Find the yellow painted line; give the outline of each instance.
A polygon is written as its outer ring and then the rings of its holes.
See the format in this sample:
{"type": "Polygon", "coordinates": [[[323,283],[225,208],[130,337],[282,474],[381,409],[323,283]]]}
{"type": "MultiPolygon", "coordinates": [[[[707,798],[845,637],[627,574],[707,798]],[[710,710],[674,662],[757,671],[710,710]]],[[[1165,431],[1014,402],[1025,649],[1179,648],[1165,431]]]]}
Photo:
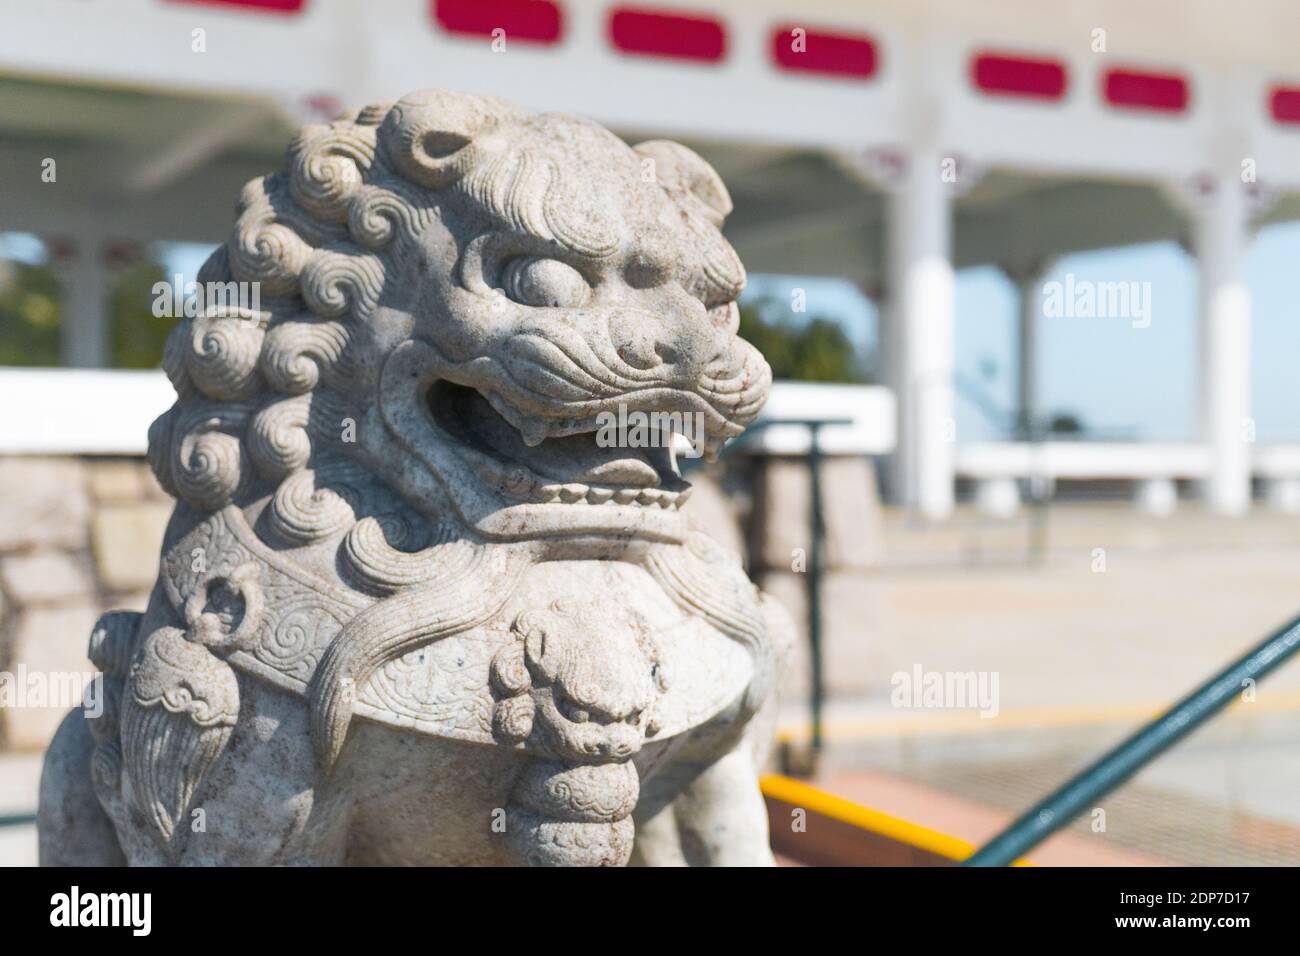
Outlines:
{"type": "MultiPolygon", "coordinates": [[[[764,795],[904,844],[956,861],[964,860],[974,852],[975,846],[970,842],[851,801],[789,777],[774,774],[761,777],[760,785],[764,795]]],[[[1014,866],[1034,866],[1024,859],[1015,861],[1014,866]]]]}
{"type": "MultiPolygon", "coordinates": [[[[1165,701],[1147,701],[1104,705],[1083,705],[1072,707],[1023,708],[1003,711],[993,718],[983,718],[974,710],[935,713],[930,711],[918,716],[901,714],[867,718],[834,720],[823,723],[823,733],[825,737],[862,738],[908,735],[997,732],[1008,729],[1043,727],[1079,727],[1127,721],[1149,720],[1164,712],[1171,705],[1165,701]]],[[[1277,713],[1300,709],[1300,692],[1265,694],[1252,703],[1237,700],[1227,711],[1235,716],[1244,716],[1251,712],[1277,713]]],[[[806,741],[810,732],[808,724],[790,724],[780,729],[778,739],[790,741],[806,741]]]]}

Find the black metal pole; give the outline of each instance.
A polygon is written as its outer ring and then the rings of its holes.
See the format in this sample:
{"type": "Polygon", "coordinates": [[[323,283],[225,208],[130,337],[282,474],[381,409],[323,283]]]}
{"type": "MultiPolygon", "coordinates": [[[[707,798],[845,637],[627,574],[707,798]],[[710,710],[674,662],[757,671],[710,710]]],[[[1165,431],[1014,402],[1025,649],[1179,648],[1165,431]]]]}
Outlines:
{"type": "Polygon", "coordinates": [[[812,421],[809,425],[809,449],[807,459],[810,484],[810,547],[806,580],[810,662],[811,757],[814,763],[822,751],[823,738],[822,715],[824,699],[822,640],[822,557],[825,525],[824,521],[821,476],[821,453],[819,441],[820,424],[812,421]]]}
{"type": "Polygon", "coordinates": [[[973,867],[1009,865],[1130,778],[1133,774],[1236,700],[1246,680],[1259,680],[1293,656],[1300,647],[1300,617],[1295,618],[1219,672],[1038,803],[960,865],[973,867]]]}
{"type": "Polygon", "coordinates": [[[765,419],[750,425],[744,437],[728,445],[725,452],[740,448],[758,432],[774,426],[800,426],[809,430],[809,449],[807,458],[810,487],[809,530],[810,537],[806,571],[807,621],[810,663],[810,744],[805,768],[799,772],[811,772],[823,745],[823,725],[824,685],[822,637],[822,567],[825,532],[824,503],[821,482],[822,451],[820,445],[820,429],[825,426],[852,425],[854,420],[847,418],[793,419],[765,419]]]}

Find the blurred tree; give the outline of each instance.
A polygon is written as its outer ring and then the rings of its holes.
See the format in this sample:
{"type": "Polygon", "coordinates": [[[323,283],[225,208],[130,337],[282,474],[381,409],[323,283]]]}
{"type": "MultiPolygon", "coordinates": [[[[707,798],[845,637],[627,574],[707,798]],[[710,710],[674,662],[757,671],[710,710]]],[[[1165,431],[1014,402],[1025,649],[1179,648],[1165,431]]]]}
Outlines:
{"type": "Polygon", "coordinates": [[[1061,434],[1080,435],[1088,430],[1082,419],[1073,412],[1059,412],[1052,415],[1049,422],[1049,432],[1053,434],[1061,434]]]}
{"type": "Polygon", "coordinates": [[[872,380],[866,361],[838,323],[828,318],[815,316],[805,320],[796,320],[783,300],[767,296],[756,298],[740,308],[740,335],[761,351],[772,368],[775,378],[807,381],[865,383],[872,380]]]}
{"type": "Polygon", "coordinates": [[[23,366],[50,366],[59,364],[61,299],[60,283],[53,271],[47,266],[5,261],[0,263],[0,365],[23,366]]]}
{"type": "MultiPolygon", "coordinates": [[[[60,342],[63,302],[62,283],[57,271],[48,265],[0,261],[0,366],[58,366],[60,362],[60,342]]],[[[111,326],[111,365],[118,368],[154,368],[160,364],[164,340],[177,320],[171,317],[158,318],[153,315],[153,284],[167,279],[162,264],[138,258],[117,271],[110,296],[109,319],[111,326]]]]}
{"type": "Polygon", "coordinates": [[[162,264],[146,259],[139,259],[122,268],[117,274],[111,295],[110,308],[112,366],[118,368],[154,368],[160,365],[165,338],[179,319],[171,316],[157,317],[153,315],[154,283],[169,281],[162,264]]]}

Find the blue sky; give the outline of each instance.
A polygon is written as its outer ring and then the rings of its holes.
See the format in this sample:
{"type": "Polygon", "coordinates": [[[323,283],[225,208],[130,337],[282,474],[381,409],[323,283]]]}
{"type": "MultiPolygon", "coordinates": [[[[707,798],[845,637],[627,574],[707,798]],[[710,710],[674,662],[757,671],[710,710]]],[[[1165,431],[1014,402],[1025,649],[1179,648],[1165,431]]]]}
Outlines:
{"type": "MultiPolygon", "coordinates": [[[[1046,412],[1072,412],[1104,434],[1153,440],[1191,440],[1195,430],[1198,347],[1196,270],[1193,260],[1173,242],[1074,255],[1060,261],[1047,278],[1061,280],[1070,272],[1077,280],[1151,282],[1151,322],[1148,328],[1136,328],[1124,318],[1040,318],[1040,400],[1046,412]]],[[[1246,278],[1252,292],[1252,405],[1259,441],[1300,441],[1300,402],[1296,397],[1300,363],[1300,223],[1286,223],[1260,231],[1246,262],[1246,278]]],[[[995,404],[1010,410],[1016,390],[1015,318],[1017,306],[1014,287],[997,269],[981,268],[959,271],[956,282],[956,363],[961,378],[977,382],[995,404]]],[[[808,317],[820,315],[838,320],[862,349],[877,348],[877,309],[851,282],[807,277],[752,275],[746,296],[775,295],[788,301],[793,287],[806,289],[808,317]]],[[[959,396],[956,416],[959,441],[1000,437],[998,429],[972,401],[959,396]]],[[[169,244],[162,253],[169,270],[192,280],[210,247],[169,244]]],[[[41,244],[31,236],[0,235],[0,257],[36,261],[44,257],[41,244]]]]}
{"type": "MultiPolygon", "coordinates": [[[[1093,428],[1113,436],[1169,441],[1192,440],[1196,428],[1198,341],[1197,316],[1197,277],[1194,260],[1173,242],[1078,254],[1061,260],[1045,279],[1106,282],[1126,280],[1151,282],[1151,323],[1139,329],[1127,318],[1040,318],[1039,386],[1041,406],[1048,412],[1073,412],[1093,428]]],[[[1252,409],[1260,441],[1300,441],[1300,404],[1296,385],[1300,378],[1300,223],[1287,223],[1262,229],[1253,244],[1246,265],[1246,279],[1252,293],[1252,409]]],[[[956,280],[956,366],[963,379],[977,381],[994,404],[1011,409],[1016,391],[1016,295],[1014,287],[995,267],[960,270],[956,280]]],[[[840,320],[857,343],[874,349],[877,341],[877,309],[851,283],[834,280],[754,275],[746,295],[771,294],[786,298],[796,285],[807,290],[807,316],[823,315],[840,320]]],[[[956,416],[959,441],[998,438],[998,430],[972,402],[959,396],[956,416]]]]}

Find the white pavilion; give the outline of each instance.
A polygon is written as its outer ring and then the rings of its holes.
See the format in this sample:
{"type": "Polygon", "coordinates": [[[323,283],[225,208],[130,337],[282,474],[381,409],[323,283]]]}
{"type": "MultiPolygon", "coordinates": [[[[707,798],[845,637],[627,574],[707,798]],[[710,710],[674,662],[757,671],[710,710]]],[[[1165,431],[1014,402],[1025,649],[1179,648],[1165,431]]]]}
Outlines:
{"type": "MultiPolygon", "coordinates": [[[[1300,448],[1259,445],[1243,436],[1250,416],[1250,299],[1242,261],[1258,226],[1300,217],[1300,8],[1291,0],[1096,0],[1058,4],[1031,0],[640,0],[4,0],[0,19],[0,230],[34,233],[60,245],[71,305],[63,330],[63,364],[85,370],[107,365],[106,296],[112,244],[125,240],[222,241],[240,185],[273,167],[292,127],[350,106],[438,84],[498,94],[531,107],[587,114],[630,137],[667,136],[688,141],[717,165],[737,204],[727,231],[751,271],[850,277],[880,301],[886,392],[866,390],[857,409],[859,450],[890,453],[892,498],[932,520],[952,513],[958,478],[974,481],[981,502],[998,511],[1014,507],[1020,479],[1131,479],[1140,503],[1167,508],[1175,481],[1194,481],[1213,510],[1234,515],[1250,507],[1254,478],[1277,505],[1300,508],[1300,448]],[[1196,258],[1200,292],[1199,437],[1186,444],[1056,442],[1036,434],[1036,329],[1043,271],[1064,254],[1159,240],[1180,240],[1196,258]],[[962,443],[954,435],[954,270],[974,265],[1001,267],[1020,289],[1018,441],[962,443]],[[57,181],[40,178],[48,158],[57,160],[57,181]]],[[[121,450],[101,427],[77,430],[50,401],[46,418],[5,428],[0,454],[81,443],[66,451],[121,450]]],[[[162,382],[98,378],[96,396],[121,395],[115,418],[123,435],[144,435],[130,416],[145,414],[162,382]]],[[[0,369],[0,397],[32,409],[40,375],[0,369]]],[[[806,394],[777,402],[787,412],[819,403],[806,394]]]]}

